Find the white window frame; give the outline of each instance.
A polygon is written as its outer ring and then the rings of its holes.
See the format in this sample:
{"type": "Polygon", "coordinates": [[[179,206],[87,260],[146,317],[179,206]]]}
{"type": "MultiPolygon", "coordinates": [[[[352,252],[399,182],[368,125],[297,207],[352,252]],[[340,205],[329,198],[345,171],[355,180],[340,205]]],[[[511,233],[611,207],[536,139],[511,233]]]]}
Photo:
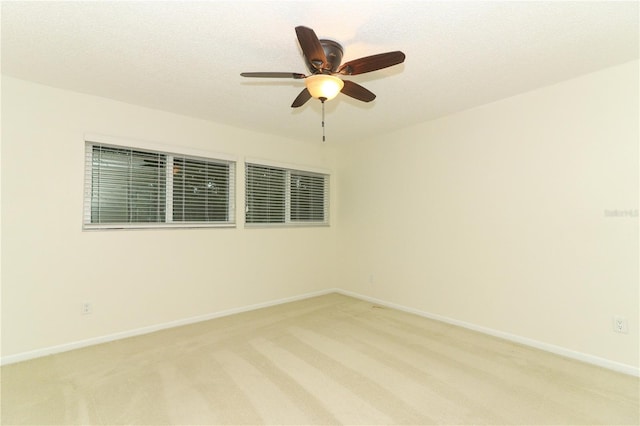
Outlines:
{"type": "Polygon", "coordinates": [[[125,139],[102,135],[92,134],[84,134],[85,148],[83,214],[83,230],[143,229],[178,228],[228,228],[236,226],[236,158],[230,155],[188,148],[178,147],[145,141],[125,139]],[[165,216],[165,222],[113,223],[91,223],[92,159],[92,153],[94,145],[125,149],[137,150],[166,155],[165,216]],[[173,158],[180,158],[217,163],[225,163],[229,165],[228,212],[228,221],[207,222],[201,221],[193,222],[183,221],[173,222],[173,158]]]}
{"type": "Polygon", "coordinates": [[[331,175],[329,170],[321,168],[302,166],[259,159],[250,158],[246,158],[244,163],[245,171],[244,178],[245,176],[245,228],[252,228],[275,227],[325,227],[330,226],[330,187],[331,175]],[[250,165],[285,170],[285,205],[284,222],[261,223],[255,223],[247,222],[247,214],[249,206],[248,200],[247,173],[250,165]],[[303,220],[291,220],[291,174],[297,174],[320,175],[324,177],[323,221],[303,220]]]}

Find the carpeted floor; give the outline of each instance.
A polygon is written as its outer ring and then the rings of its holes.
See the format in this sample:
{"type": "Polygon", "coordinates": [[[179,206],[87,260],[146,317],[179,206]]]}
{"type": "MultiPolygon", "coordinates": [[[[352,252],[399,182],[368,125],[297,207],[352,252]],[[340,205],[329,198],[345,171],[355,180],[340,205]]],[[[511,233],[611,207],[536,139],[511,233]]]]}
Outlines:
{"type": "Polygon", "coordinates": [[[1,424],[135,424],[140,425],[197,424],[204,425],[225,424],[418,424],[640,424],[639,379],[557,356],[456,327],[336,294],[332,294],[218,319],[2,367],[1,424]]]}

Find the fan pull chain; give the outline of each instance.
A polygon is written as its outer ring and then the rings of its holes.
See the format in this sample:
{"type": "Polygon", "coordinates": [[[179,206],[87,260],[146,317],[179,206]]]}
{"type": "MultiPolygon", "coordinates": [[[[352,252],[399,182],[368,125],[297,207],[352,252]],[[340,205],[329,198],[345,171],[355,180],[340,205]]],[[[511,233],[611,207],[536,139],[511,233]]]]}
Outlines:
{"type": "Polygon", "coordinates": [[[325,101],[321,99],[322,107],[322,141],[325,142],[325,101]]]}

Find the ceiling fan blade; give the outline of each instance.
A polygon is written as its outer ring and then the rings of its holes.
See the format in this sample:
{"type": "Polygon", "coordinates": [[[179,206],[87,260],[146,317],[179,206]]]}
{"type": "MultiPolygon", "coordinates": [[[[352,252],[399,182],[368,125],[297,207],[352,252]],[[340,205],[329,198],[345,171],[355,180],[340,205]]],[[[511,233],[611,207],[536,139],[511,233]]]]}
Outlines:
{"type": "Polygon", "coordinates": [[[291,106],[292,108],[296,108],[301,106],[304,104],[312,97],[310,93],[307,88],[304,88],[300,93],[293,102],[291,106]]]}
{"type": "Polygon", "coordinates": [[[361,74],[378,70],[402,63],[405,59],[405,54],[400,51],[394,51],[360,58],[345,63],[339,68],[337,72],[344,75],[354,75],[361,74]]]}
{"type": "Polygon", "coordinates": [[[319,40],[314,31],[307,27],[299,26],[295,28],[297,37],[304,55],[311,64],[318,70],[322,70],[326,65],[327,61],[325,53],[319,40]]]}
{"type": "Polygon", "coordinates": [[[302,79],[306,77],[304,74],[297,73],[283,72],[244,72],[239,75],[246,77],[269,78],[285,78],[302,79]]]}
{"type": "Polygon", "coordinates": [[[373,101],[376,97],[376,95],[357,83],[348,80],[344,80],[344,85],[341,91],[344,94],[364,102],[369,102],[373,101]]]}

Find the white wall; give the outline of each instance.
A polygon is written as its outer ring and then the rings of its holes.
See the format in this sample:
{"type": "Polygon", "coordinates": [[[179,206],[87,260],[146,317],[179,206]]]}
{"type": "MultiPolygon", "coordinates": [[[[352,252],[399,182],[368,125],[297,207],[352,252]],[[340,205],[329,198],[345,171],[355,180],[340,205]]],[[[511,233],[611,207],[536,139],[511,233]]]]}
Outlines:
{"type": "Polygon", "coordinates": [[[285,140],[167,113],[3,77],[2,90],[2,358],[60,345],[289,297],[332,287],[333,240],[333,227],[290,229],[244,229],[243,224],[244,179],[242,163],[244,156],[331,170],[334,156],[331,145],[285,140]],[[84,132],[128,138],[229,154],[237,157],[237,227],[232,229],[94,231],[82,231],[84,132]],[[80,308],[83,301],[93,302],[93,315],[81,316],[80,308]]]}
{"type": "Polygon", "coordinates": [[[340,177],[338,242],[340,286],[348,290],[466,323],[638,368],[639,358],[639,280],[638,217],[606,217],[605,210],[638,210],[638,163],[639,155],[638,62],[632,62],[369,140],[340,147],[338,171],[340,177]],[[612,332],[612,315],[621,315],[629,319],[629,335],[612,332]]]}

